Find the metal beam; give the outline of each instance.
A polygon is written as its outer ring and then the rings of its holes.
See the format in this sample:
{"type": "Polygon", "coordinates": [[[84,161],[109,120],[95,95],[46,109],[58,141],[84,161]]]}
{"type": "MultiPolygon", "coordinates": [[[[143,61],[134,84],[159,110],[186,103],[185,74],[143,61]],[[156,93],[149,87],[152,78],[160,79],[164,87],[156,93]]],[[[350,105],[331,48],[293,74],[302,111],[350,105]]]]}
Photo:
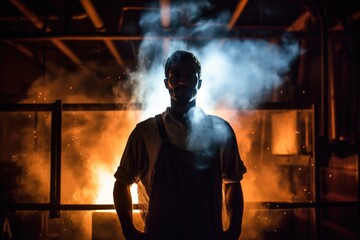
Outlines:
{"type": "Polygon", "coordinates": [[[308,20],[311,16],[311,13],[308,11],[306,11],[290,25],[287,29],[289,31],[298,31],[303,30],[305,29],[305,25],[308,20]]]}
{"type": "MultiPolygon", "coordinates": [[[[83,32],[69,34],[46,32],[33,33],[25,32],[19,33],[13,32],[0,35],[0,40],[38,41],[51,40],[53,39],[71,41],[99,41],[103,40],[130,41],[155,40],[162,40],[166,39],[173,40],[200,40],[233,39],[238,39],[249,38],[260,39],[283,38],[285,34],[290,34],[292,37],[300,39],[302,38],[307,39],[319,39],[319,35],[317,32],[299,31],[287,31],[283,29],[275,28],[260,28],[262,29],[237,28],[236,31],[231,32],[226,35],[206,36],[177,36],[172,34],[172,32],[168,32],[160,33],[156,36],[130,35],[120,35],[117,33],[81,33],[83,32]]],[[[353,31],[335,31],[328,34],[332,37],[339,38],[360,38],[360,33],[353,31]]]]}
{"type": "MultiPolygon", "coordinates": [[[[359,201],[337,201],[335,202],[244,202],[245,210],[256,209],[303,209],[314,208],[318,209],[329,208],[350,208],[359,206],[359,201]]],[[[81,211],[104,210],[111,210],[115,209],[113,204],[62,204],[55,207],[53,205],[44,203],[11,203],[3,205],[3,209],[10,211],[31,210],[39,210],[43,211],[47,210],[54,211],[81,211]]],[[[143,209],[143,206],[140,204],[133,204],[133,209],[143,209]]]]}
{"type": "Polygon", "coordinates": [[[50,218],[56,218],[60,217],[60,212],[58,209],[61,203],[61,145],[62,133],[61,135],[62,129],[62,103],[59,99],[53,104],[53,108],[51,120],[51,164],[50,169],[51,173],[50,178],[50,205],[56,209],[51,211],[50,212],[50,218]]]}
{"type": "MultiPolygon", "coordinates": [[[[91,0],[80,0],[81,3],[85,10],[88,14],[95,28],[100,32],[105,32],[106,30],[104,26],[103,22],[91,0]]],[[[112,54],[118,65],[123,66],[124,62],[117,49],[111,39],[103,39],[104,42],[111,54],[112,54]]]]}
{"type": "MultiPolygon", "coordinates": [[[[49,32],[52,30],[47,26],[45,26],[44,22],[31,10],[24,4],[21,1],[17,0],[10,0],[10,2],[14,4],[18,9],[21,12],[30,20],[37,29],[43,29],[47,32],[49,32]]],[[[81,64],[81,61],[71,49],[67,47],[67,45],[60,40],[56,39],[48,39],[56,46],[69,58],[75,63],[79,65],[81,64]]]]}
{"type": "Polygon", "coordinates": [[[234,26],[237,21],[242,13],[248,2],[248,0],[239,0],[238,4],[231,18],[226,27],[227,30],[231,30],[234,26]]]}
{"type": "Polygon", "coordinates": [[[170,0],[160,0],[160,12],[161,24],[163,28],[169,28],[171,25],[171,7],[170,0]]]}
{"type": "MultiPolygon", "coordinates": [[[[61,105],[62,111],[112,111],[143,110],[143,107],[141,103],[64,103],[61,105]]],[[[0,112],[18,112],[25,111],[23,112],[32,111],[54,111],[54,103],[50,104],[24,104],[0,104],[0,112]]],[[[303,109],[313,109],[313,105],[310,103],[282,103],[271,102],[267,103],[263,103],[255,108],[249,108],[243,111],[252,110],[272,110],[287,109],[291,110],[296,109],[298,110],[303,109]]],[[[229,106],[225,109],[241,110],[234,107],[229,106]]]]}

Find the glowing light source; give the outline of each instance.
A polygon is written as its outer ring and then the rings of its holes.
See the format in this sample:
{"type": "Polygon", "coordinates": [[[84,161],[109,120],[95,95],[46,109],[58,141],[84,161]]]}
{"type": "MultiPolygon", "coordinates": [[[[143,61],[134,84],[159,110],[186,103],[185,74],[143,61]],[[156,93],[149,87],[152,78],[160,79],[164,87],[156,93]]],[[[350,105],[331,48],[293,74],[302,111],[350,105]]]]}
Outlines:
{"type": "MultiPolygon", "coordinates": [[[[96,204],[104,204],[113,203],[113,188],[115,180],[114,175],[113,177],[113,172],[100,166],[95,170],[97,173],[97,178],[98,188],[97,193],[95,201],[96,204]]],[[[138,202],[137,184],[133,184],[130,189],[133,204],[137,204],[139,201],[138,202]]]]}

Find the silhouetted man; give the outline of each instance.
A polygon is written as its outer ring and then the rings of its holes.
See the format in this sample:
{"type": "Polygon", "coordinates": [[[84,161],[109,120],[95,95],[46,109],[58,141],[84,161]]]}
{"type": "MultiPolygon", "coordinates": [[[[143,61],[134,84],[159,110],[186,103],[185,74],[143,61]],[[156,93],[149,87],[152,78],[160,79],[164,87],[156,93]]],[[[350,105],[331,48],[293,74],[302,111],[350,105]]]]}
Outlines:
{"type": "Polygon", "coordinates": [[[238,239],[241,232],[243,209],[243,196],[240,182],[246,170],[240,157],[234,132],[230,125],[224,120],[218,117],[205,114],[200,108],[196,107],[196,95],[202,84],[200,62],[192,53],[184,51],[176,51],[168,59],[165,65],[165,76],[164,83],[169,92],[171,99],[171,106],[162,113],[137,124],[129,138],[119,166],[115,174],[114,201],[125,238],[129,240],[140,239],[165,240],[201,240],[238,239]],[[132,217],[132,201],[129,188],[132,183],[140,182],[145,187],[148,200],[148,209],[145,220],[145,231],[143,232],[135,228],[132,217]],[[223,231],[222,216],[222,201],[223,197],[222,188],[225,193],[226,212],[229,217],[229,227],[223,231]]]}

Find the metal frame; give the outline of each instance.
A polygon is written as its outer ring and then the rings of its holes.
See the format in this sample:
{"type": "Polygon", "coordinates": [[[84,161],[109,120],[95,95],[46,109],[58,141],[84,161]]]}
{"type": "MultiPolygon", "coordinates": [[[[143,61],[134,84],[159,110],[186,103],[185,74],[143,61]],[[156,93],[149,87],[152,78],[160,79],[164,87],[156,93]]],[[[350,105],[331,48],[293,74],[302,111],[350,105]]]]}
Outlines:
{"type": "MultiPolygon", "coordinates": [[[[142,108],[141,104],[134,103],[130,104],[104,103],[96,104],[63,104],[59,99],[51,104],[0,104],[0,112],[42,111],[48,111],[52,112],[51,125],[51,165],[50,188],[50,203],[10,203],[3,207],[9,211],[26,210],[49,210],[51,219],[60,217],[60,211],[65,210],[110,210],[115,208],[112,204],[61,204],[61,139],[62,111],[111,111],[138,110],[142,108]]],[[[360,205],[358,201],[352,202],[320,202],[318,198],[313,202],[246,202],[246,209],[284,209],[313,208],[318,209],[332,207],[352,207],[360,205]]],[[[267,103],[255,109],[248,109],[252,110],[304,109],[310,109],[314,106],[307,104],[289,104],[267,103]]],[[[315,184],[318,184],[319,173],[317,167],[315,170],[315,184]]],[[[134,204],[134,209],[138,209],[140,205],[134,204]]],[[[319,189],[315,187],[316,195],[319,189]]]]}

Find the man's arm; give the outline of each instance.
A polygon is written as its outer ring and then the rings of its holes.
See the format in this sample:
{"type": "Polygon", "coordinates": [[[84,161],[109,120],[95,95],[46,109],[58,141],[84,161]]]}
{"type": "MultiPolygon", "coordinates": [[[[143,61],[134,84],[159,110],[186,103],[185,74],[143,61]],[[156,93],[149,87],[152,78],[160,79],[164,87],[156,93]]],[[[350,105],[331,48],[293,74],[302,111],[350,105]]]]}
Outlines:
{"type": "Polygon", "coordinates": [[[146,239],[146,234],[136,229],[133,223],[132,199],[130,191],[130,186],[121,183],[117,179],[114,185],[113,195],[115,208],[120,221],[125,238],[131,240],[142,239],[146,239]]]}
{"type": "Polygon", "coordinates": [[[228,229],[224,232],[224,236],[223,240],[238,240],[241,233],[242,222],[243,214],[243,210],[244,204],[242,188],[240,181],[235,183],[228,183],[224,184],[225,198],[226,207],[227,211],[227,214],[229,218],[229,225],[228,229]]]}

